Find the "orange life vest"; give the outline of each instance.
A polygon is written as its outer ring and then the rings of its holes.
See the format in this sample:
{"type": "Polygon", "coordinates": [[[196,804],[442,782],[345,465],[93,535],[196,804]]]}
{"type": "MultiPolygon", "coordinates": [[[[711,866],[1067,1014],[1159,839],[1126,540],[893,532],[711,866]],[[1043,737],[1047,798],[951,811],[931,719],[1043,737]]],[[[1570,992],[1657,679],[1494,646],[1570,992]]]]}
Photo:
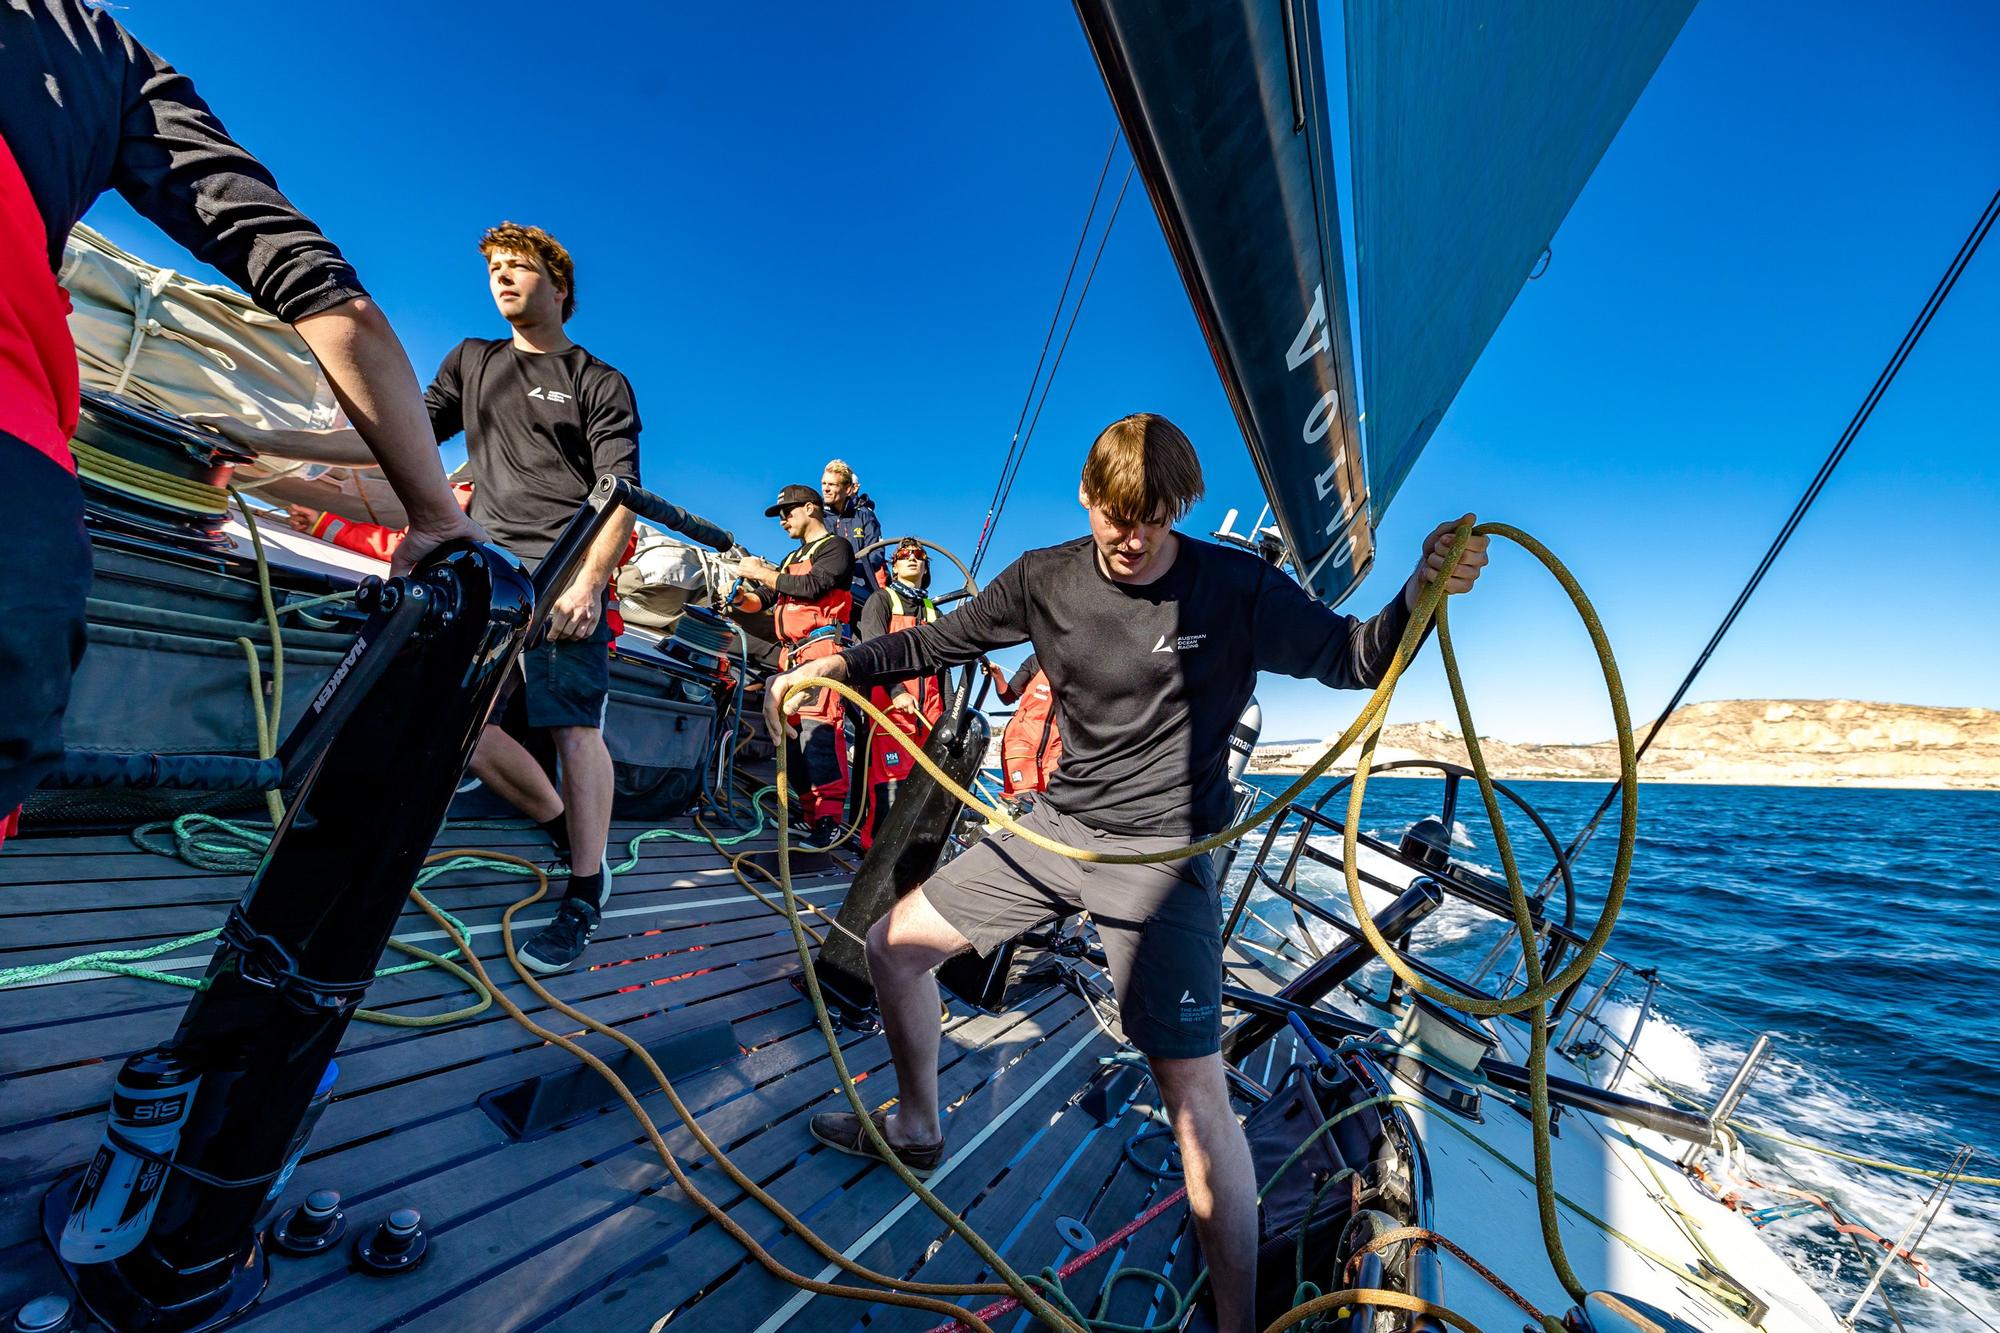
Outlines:
{"type": "Polygon", "coordinates": [[[1045,673],[1038,671],[1023,691],[1019,703],[1002,736],[1003,794],[1011,796],[1044,790],[1060,759],[1062,744],[1055,716],[1053,691],[1045,673]]]}
{"type": "MultiPolygon", "coordinates": [[[[809,601],[782,594],[778,596],[774,612],[775,629],[779,638],[796,649],[815,633],[838,644],[839,633],[848,623],[853,603],[851,587],[847,581],[815,600],[809,601]]],[[[810,573],[812,557],[824,543],[834,538],[830,532],[786,558],[782,573],[800,576],[810,573]]]]}
{"type": "MultiPolygon", "coordinates": [[[[904,711],[888,711],[893,697],[885,686],[871,688],[871,701],[884,710],[899,729],[894,733],[877,730],[871,739],[867,781],[873,785],[906,779],[918,771],[909,749],[925,745],[930,731],[943,714],[944,702],[936,675],[922,675],[903,682],[918,703],[920,717],[914,718],[904,711]]],[[[875,595],[890,598],[889,634],[938,620],[938,610],[929,597],[924,595],[918,608],[907,609],[893,584],[875,595]]]]}

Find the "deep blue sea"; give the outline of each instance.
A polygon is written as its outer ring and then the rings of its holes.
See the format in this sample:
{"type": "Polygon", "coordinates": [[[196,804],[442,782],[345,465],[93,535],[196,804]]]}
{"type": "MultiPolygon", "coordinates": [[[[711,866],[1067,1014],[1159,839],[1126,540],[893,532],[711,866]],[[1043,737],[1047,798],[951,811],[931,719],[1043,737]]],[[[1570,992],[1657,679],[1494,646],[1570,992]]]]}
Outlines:
{"type": "MultiPolygon", "coordinates": [[[[1759,1031],[1770,1033],[1776,1050],[1742,1109],[1746,1119],[1862,1154],[1943,1168],[1960,1142],[1981,1150],[1969,1173],[2000,1174],[2000,793],[1647,784],[1642,787],[1635,863],[1610,952],[1635,964],[1657,966],[1663,985],[1636,1054],[1658,1078],[1712,1100],[1759,1031]]],[[[1888,1289],[1909,1330],[2000,1328],[2000,1188],[1959,1186],[1920,1247],[1942,1287],[1972,1307],[1970,1312],[1893,1274],[1888,1289]]],[[[1929,1182],[1869,1171],[1776,1145],[1748,1142],[1760,1178],[1787,1179],[1833,1198],[1849,1215],[1882,1233],[1899,1234],[1929,1189],[1929,1182]]],[[[1773,1221],[1764,1234],[1815,1277],[1813,1281],[1843,1315],[1868,1277],[1863,1259],[1817,1214],[1773,1221]]],[[[1463,976],[1491,946],[1500,927],[1451,903],[1416,935],[1417,949],[1463,976]]],[[[1370,784],[1361,827],[1393,843],[1414,818],[1436,812],[1443,784],[1435,780],[1380,778],[1370,784]]],[[[1584,823],[1606,790],[1596,783],[1510,783],[1566,839],[1584,823]]],[[[1617,846],[1615,809],[1577,867],[1580,927],[1594,922],[1617,846]]],[[[1468,781],[1459,795],[1459,856],[1485,867],[1499,864],[1476,788],[1468,781]]],[[[1525,875],[1536,881],[1552,862],[1527,820],[1508,820],[1525,875]]],[[[1346,905],[1338,873],[1310,864],[1301,882],[1346,905]]],[[[1632,980],[1610,1020],[1629,1023],[1644,983],[1632,980]]],[[[1894,1330],[1878,1297],[1858,1327],[1894,1330]]],[[[1267,776],[1252,780],[1274,793],[1291,780],[1267,776]]],[[[1327,809],[1344,812],[1345,792],[1327,809]]]]}

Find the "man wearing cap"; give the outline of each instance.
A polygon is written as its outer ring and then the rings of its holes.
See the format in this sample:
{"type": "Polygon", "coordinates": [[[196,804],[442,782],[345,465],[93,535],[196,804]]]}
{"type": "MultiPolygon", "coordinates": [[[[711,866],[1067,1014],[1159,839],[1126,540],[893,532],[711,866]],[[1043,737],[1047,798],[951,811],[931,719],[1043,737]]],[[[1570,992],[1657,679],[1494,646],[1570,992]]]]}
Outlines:
{"type": "MultiPolygon", "coordinates": [[[[785,670],[836,654],[844,646],[853,604],[854,549],[848,540],[827,530],[821,493],[806,485],[786,485],[765,515],[779,519],[787,535],[801,544],[778,568],[754,556],[738,564],[739,577],[775,591],[774,624],[784,650],[785,670]]],[[[849,781],[849,759],[843,730],[844,702],[832,690],[814,690],[797,714],[797,738],[787,735],[788,765],[803,793],[803,811],[814,832],[809,847],[828,848],[839,840],[849,781]]]]}

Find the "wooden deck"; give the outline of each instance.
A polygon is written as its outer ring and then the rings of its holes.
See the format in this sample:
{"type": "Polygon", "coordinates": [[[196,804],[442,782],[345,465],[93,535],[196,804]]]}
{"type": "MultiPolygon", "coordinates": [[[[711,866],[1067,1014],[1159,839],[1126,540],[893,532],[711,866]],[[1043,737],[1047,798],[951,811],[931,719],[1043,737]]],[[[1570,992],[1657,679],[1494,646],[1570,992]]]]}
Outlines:
{"type": "MultiPolygon", "coordinates": [[[[494,1009],[451,1027],[412,1030],[356,1022],[341,1048],[339,1088],[288,1191],[287,1204],[318,1188],[338,1189],[355,1232],[404,1205],[421,1210],[434,1250],[417,1271],[384,1280],[350,1273],[346,1248],[305,1260],[273,1256],[268,1291],[242,1323],[253,1328],[649,1329],[700,1313],[703,1328],[929,1328],[931,1315],[801,1293],[764,1272],[676,1187],[622,1106],[586,1117],[540,1139],[513,1142],[474,1101],[483,1093],[575,1064],[494,1009]]],[[[719,1020],[733,1024],[741,1055],[680,1083],[681,1093],[737,1163],[840,1250],[880,1270],[935,1281],[985,1280],[980,1260],[889,1172],[816,1145],[804,1127],[810,1112],[846,1107],[810,1008],[795,985],[798,964],[787,924],[749,896],[706,844],[650,841],[636,870],[621,877],[585,968],[552,980],[554,994],[645,1041],[719,1020]]],[[[941,1070],[952,1156],[931,1184],[1017,1266],[1031,1272],[1075,1256],[1055,1225],[1067,1215],[1103,1238],[1179,1185],[1133,1168],[1123,1150],[1151,1107],[1151,1085],[1100,1066],[1116,1049],[1075,995],[1057,988],[999,1016],[952,1007],[941,1070]]],[[[119,1062],[171,1034],[188,994],[157,983],[97,975],[0,990],[0,1313],[61,1283],[38,1232],[38,1203],[54,1176],[89,1157],[119,1062]]],[[[19,839],[0,853],[0,968],[169,939],[217,926],[245,883],[137,851],[117,836],[19,839]]],[[[696,1181],[790,1268],[819,1277],[829,1266],[706,1161],[658,1094],[644,1099],[696,1181]]],[[[437,884],[431,897],[468,924],[489,971],[531,1015],[545,1009],[512,975],[499,942],[498,915],[531,882],[476,870],[437,884]]],[[[1182,1204],[1068,1281],[1085,1304],[1115,1266],[1164,1267],[1190,1249],[1182,1204]]],[[[436,1012],[465,1003],[450,977],[428,970],[378,981],[367,1003],[398,1012],[436,1012]]],[[[881,1036],[847,1034],[845,1057],[874,1103],[895,1092],[881,1036]]],[[[537,856],[545,846],[531,830],[451,834],[440,846],[481,845],[537,856]]],[[[826,907],[838,904],[846,874],[821,860],[798,887],[826,907]]],[[[1147,1283],[1126,1282],[1113,1293],[1112,1318],[1138,1320],[1155,1298],[1147,1283]]],[[[198,977],[208,948],[199,944],[153,962],[198,977]]],[[[412,908],[397,934],[434,944],[435,925],[412,908]]],[[[592,1036],[585,1043],[610,1057],[614,1044],[592,1036]]],[[[529,929],[549,912],[524,912],[529,929]]]]}

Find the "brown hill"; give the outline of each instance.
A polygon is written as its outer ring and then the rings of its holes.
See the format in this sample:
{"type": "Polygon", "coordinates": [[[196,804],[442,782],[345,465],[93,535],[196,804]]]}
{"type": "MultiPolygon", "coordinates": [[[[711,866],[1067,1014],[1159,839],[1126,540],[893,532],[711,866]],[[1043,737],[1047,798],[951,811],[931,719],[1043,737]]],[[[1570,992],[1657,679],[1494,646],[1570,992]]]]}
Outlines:
{"type": "MultiPolygon", "coordinates": [[[[2000,789],[2000,710],[1936,707],[1843,700],[1739,700],[1688,704],[1675,711],[1641,765],[1646,780],[1764,785],[1857,785],[2000,789]]],[[[1482,749],[1495,776],[1504,779],[1542,778],[1607,779],[1615,775],[1616,751],[1609,741],[1585,745],[1516,743],[1481,737],[1482,749]]],[[[1457,731],[1437,721],[1385,727],[1376,762],[1418,757],[1466,763],[1465,747],[1457,731]]],[[[1300,772],[1324,752],[1326,742],[1258,748],[1251,769],[1271,773],[1300,772]]],[[[1343,756],[1335,771],[1352,771],[1352,754],[1343,756]]]]}

